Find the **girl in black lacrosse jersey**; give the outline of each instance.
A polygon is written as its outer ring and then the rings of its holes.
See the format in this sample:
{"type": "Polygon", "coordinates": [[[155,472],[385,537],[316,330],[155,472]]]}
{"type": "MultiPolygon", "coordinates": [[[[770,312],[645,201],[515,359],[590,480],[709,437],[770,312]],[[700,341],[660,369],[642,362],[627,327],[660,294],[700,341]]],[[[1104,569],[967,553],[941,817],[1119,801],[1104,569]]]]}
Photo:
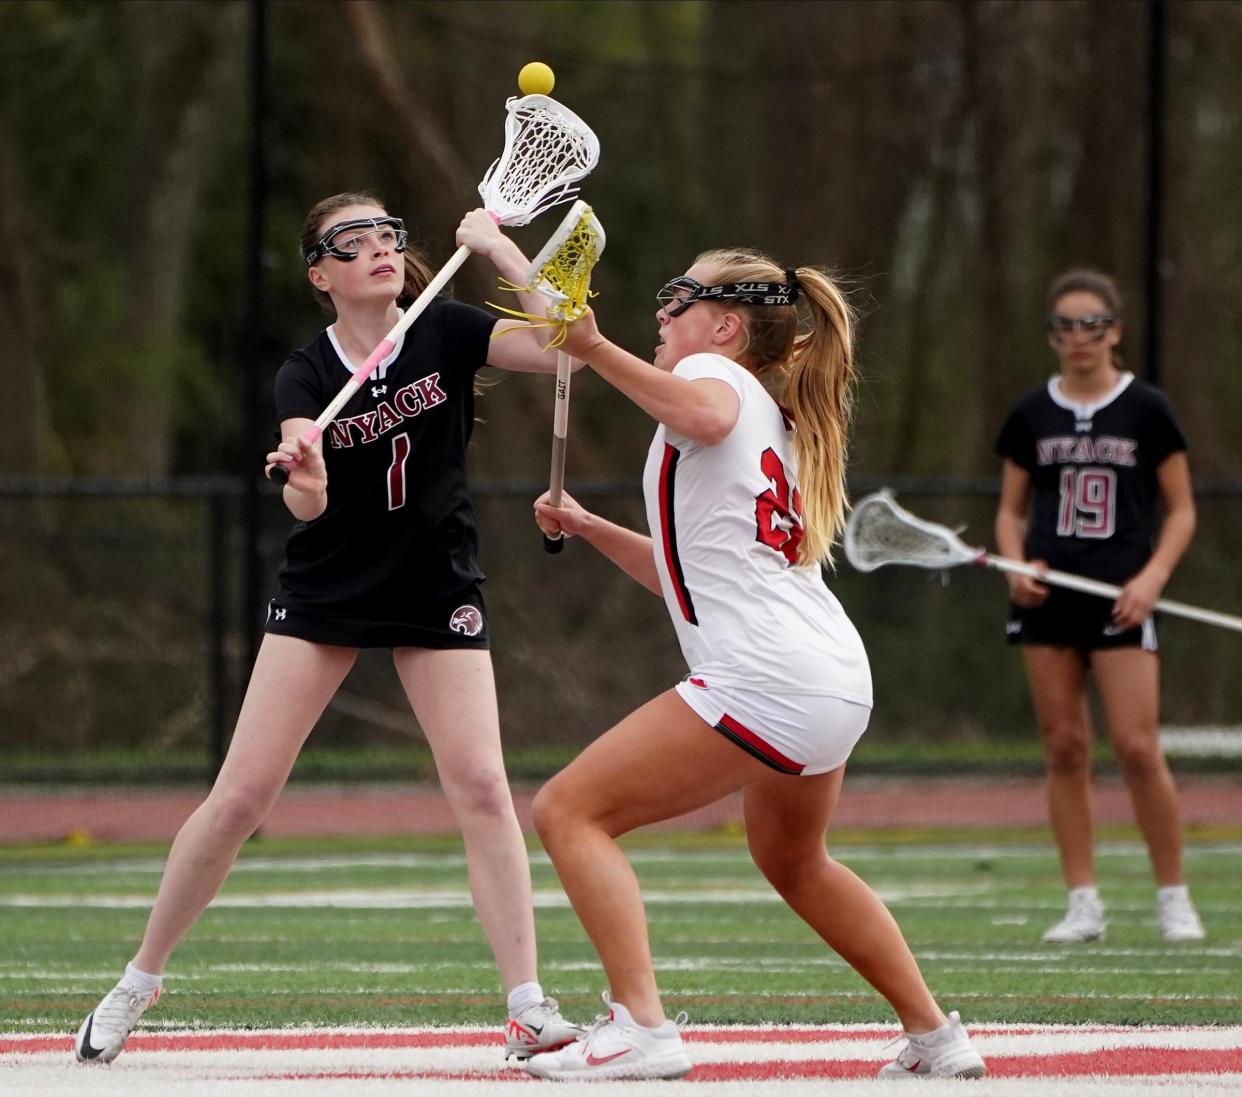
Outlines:
{"type": "MultiPolygon", "coordinates": [[[[122,979],[82,1024],[75,1047],[79,1060],[107,1062],[119,1054],[132,1027],[159,995],[163,969],[172,951],[222,885],[242,844],[264,820],[287,779],[302,744],[364,647],[392,648],[395,668],[433,752],[443,790],[462,829],[475,908],[508,991],[507,1053],[521,1058],[564,1045],[584,1031],[564,1021],[537,981],[529,863],[503,766],[473,509],[465,475],[465,452],[474,421],[474,376],[483,365],[526,371],[554,372],[556,356],[546,354],[533,328],[447,299],[436,298],[313,445],[302,437],[338,392],[431,278],[424,262],[406,247],[406,230],[371,194],[349,192],[324,200],[310,210],[301,246],[313,291],[336,314],[334,323],[286,361],[276,379],[276,399],[283,440],[268,462],[296,460],[282,497],[296,519],[264,637],[225,763],[209,796],[185,824],[174,842],[143,942],[122,979]]],[[[525,282],[526,260],[481,209],[463,219],[456,241],[491,259],[515,285],[525,282]]],[[[526,312],[542,312],[537,297],[522,295],[526,312]]]]}
{"type": "Polygon", "coordinates": [[[1002,555],[1112,583],[1123,589],[1116,601],[1049,586],[1023,576],[1008,575],[1012,613],[1006,630],[1011,643],[1022,645],[1031,697],[1043,739],[1051,820],[1069,893],[1067,915],[1043,935],[1047,942],[1077,942],[1101,938],[1107,921],[1095,884],[1090,797],[1091,735],[1086,694],[1087,671],[1093,672],[1112,745],[1150,855],[1157,884],[1157,916],[1165,940],[1201,940],[1205,933],[1183,883],[1181,826],[1175,786],[1158,742],[1159,667],[1152,609],[1193,535],[1196,518],[1184,440],[1165,396],[1124,369],[1115,349],[1122,334],[1120,297],[1112,279],[1095,271],[1071,271],[1054,281],[1048,295],[1048,341],[1060,364],[1059,374],[1017,404],[1002,429],[996,448],[1005,461],[995,531],[1002,555]]]}

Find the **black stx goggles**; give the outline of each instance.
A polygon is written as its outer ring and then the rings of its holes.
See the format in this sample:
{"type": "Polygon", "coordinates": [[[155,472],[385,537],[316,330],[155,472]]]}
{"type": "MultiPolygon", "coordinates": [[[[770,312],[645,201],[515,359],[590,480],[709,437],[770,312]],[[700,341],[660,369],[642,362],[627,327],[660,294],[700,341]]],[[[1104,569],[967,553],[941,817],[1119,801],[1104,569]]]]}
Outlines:
{"type": "Polygon", "coordinates": [[[1116,323],[1116,319],[1111,313],[1096,313],[1077,318],[1054,314],[1048,317],[1045,324],[1046,330],[1055,338],[1060,338],[1081,330],[1092,342],[1099,342],[1116,323]]]}
{"type": "Polygon", "coordinates": [[[393,217],[352,219],[333,225],[304,257],[307,267],[312,266],[327,255],[343,261],[350,261],[358,257],[360,249],[370,244],[400,252],[405,251],[408,235],[401,219],[393,217]]]}
{"type": "Polygon", "coordinates": [[[663,286],[656,296],[658,304],[670,318],[678,316],[698,301],[735,301],[742,304],[768,306],[792,305],[798,300],[800,288],[794,270],[786,270],[786,282],[744,282],[707,286],[692,278],[683,276],[671,280],[663,286]]]}

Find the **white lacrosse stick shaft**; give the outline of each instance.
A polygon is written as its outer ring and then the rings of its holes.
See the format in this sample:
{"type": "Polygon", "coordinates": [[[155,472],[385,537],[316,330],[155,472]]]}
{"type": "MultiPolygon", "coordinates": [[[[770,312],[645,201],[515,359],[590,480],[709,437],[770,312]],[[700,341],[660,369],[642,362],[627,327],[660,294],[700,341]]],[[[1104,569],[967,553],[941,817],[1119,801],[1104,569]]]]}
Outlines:
{"type": "Polygon", "coordinates": [[[444,288],[471,253],[467,246],[462,244],[371,353],[363,364],[355,370],[351,377],[302,437],[309,443],[316,441],[327,425],[333,421],[342,408],[362,386],[375,370],[381,361],[395,349],[396,342],[444,288]]]}
{"type": "MultiPolygon", "coordinates": [[[[1007,573],[1024,575],[1045,583],[1103,597],[1115,599],[1121,594],[1122,588],[1105,582],[1055,570],[1042,570],[1033,565],[993,554],[980,550],[974,560],[976,564],[1007,573]]],[[[1242,632],[1242,618],[1162,598],[1153,605],[1155,610],[1197,621],[1242,632]]]]}
{"type": "MultiPolygon", "coordinates": [[[[551,464],[549,483],[549,504],[559,507],[562,503],[566,457],[568,415],[573,366],[573,357],[558,350],[551,464]]],[[[544,534],[544,548],[550,553],[560,553],[564,543],[564,533],[558,532],[552,535],[544,534]]]]}

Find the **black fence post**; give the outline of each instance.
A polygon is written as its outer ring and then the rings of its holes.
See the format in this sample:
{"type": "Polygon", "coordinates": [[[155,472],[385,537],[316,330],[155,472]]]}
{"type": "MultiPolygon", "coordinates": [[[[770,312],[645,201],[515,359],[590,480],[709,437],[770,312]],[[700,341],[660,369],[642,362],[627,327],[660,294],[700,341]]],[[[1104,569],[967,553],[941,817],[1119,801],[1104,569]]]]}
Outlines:
{"type": "Polygon", "coordinates": [[[230,695],[227,653],[227,569],[226,562],[227,540],[227,491],[218,487],[208,495],[208,578],[209,603],[208,612],[208,670],[211,692],[210,711],[211,767],[208,783],[213,783],[221,768],[227,747],[227,725],[230,695]]]}

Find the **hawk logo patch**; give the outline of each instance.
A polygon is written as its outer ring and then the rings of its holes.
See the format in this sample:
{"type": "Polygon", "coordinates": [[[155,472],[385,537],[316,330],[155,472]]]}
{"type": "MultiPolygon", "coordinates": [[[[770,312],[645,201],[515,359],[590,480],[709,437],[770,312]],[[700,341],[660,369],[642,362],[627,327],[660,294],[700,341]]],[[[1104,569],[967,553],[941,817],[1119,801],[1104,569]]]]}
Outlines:
{"type": "Polygon", "coordinates": [[[467,636],[477,636],[483,629],[483,618],[479,609],[472,605],[463,605],[454,611],[450,618],[449,626],[451,630],[467,636]]]}

